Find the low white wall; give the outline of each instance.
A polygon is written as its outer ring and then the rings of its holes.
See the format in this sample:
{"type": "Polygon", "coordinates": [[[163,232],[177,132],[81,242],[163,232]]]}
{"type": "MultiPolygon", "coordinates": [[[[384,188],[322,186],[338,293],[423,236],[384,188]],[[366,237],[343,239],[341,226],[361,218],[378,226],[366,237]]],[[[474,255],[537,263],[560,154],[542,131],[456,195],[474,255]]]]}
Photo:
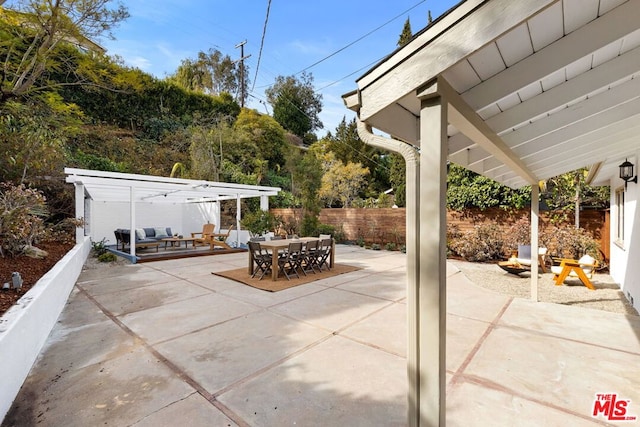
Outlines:
{"type": "Polygon", "coordinates": [[[82,243],[78,244],[46,274],[10,309],[0,319],[0,376],[1,380],[0,395],[0,421],[4,418],[21,387],[65,305],[91,249],[91,244],[88,236],[82,243]]]}

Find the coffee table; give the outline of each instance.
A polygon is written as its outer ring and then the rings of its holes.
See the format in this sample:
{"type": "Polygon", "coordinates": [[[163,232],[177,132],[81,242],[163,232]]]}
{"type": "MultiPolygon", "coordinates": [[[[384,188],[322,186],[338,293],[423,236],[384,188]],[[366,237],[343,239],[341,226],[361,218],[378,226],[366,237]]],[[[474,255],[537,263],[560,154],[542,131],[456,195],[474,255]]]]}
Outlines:
{"type": "Polygon", "coordinates": [[[175,247],[179,248],[182,242],[186,243],[185,244],[185,248],[188,248],[188,243],[190,242],[192,243],[192,247],[196,248],[195,241],[197,240],[196,238],[188,237],[173,237],[169,238],[164,238],[160,240],[165,243],[164,249],[166,250],[167,248],[167,244],[170,243],[171,247],[175,247]]]}

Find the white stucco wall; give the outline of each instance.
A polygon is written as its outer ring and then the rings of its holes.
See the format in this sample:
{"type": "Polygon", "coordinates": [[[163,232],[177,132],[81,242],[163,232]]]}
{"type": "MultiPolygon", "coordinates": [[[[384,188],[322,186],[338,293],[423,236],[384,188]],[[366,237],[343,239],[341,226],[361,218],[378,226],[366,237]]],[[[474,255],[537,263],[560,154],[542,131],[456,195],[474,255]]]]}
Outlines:
{"type": "MultiPolygon", "coordinates": [[[[620,283],[622,290],[629,301],[633,301],[634,308],[640,311],[640,263],[636,261],[640,252],[640,212],[637,208],[637,203],[640,192],[639,184],[629,183],[625,193],[624,218],[624,238],[622,242],[616,240],[616,235],[618,216],[615,197],[616,190],[624,186],[624,182],[616,176],[611,178],[611,222],[610,267],[610,273],[616,282],[620,283]]],[[[638,167],[637,157],[627,159],[638,167]]]]}
{"type": "MultiPolygon", "coordinates": [[[[204,223],[210,222],[215,224],[219,215],[217,203],[196,204],[160,203],[138,203],[135,208],[137,228],[161,226],[170,227],[174,233],[188,235],[192,232],[200,232],[204,223]]],[[[114,230],[118,228],[130,228],[130,208],[129,203],[121,202],[90,202],[89,212],[86,216],[90,222],[89,227],[91,239],[96,242],[106,238],[109,244],[115,244],[114,230]]]]}

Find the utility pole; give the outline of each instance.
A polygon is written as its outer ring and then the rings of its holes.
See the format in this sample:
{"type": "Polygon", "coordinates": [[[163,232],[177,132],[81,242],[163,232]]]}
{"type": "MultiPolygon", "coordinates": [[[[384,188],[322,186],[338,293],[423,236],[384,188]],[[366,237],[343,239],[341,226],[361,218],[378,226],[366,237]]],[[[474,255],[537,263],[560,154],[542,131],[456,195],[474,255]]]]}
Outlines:
{"type": "Polygon", "coordinates": [[[241,107],[244,108],[245,96],[245,84],[244,69],[245,71],[244,64],[244,60],[250,57],[251,55],[244,56],[244,45],[248,42],[246,40],[234,46],[241,49],[241,55],[240,59],[233,62],[240,62],[240,68],[241,90],[240,96],[241,100],[241,107]]]}

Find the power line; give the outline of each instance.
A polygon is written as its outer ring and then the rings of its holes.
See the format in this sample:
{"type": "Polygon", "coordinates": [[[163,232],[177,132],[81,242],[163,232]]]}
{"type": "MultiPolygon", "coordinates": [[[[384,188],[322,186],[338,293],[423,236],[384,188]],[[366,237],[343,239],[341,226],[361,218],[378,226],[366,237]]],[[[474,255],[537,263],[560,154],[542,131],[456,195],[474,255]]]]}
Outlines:
{"type": "Polygon", "coordinates": [[[319,64],[350,47],[365,38],[377,31],[409,12],[423,3],[427,0],[422,0],[410,8],[379,26],[362,36],[334,52],[319,60],[300,71],[294,74],[295,75],[302,73],[307,70],[319,64]]]}
{"type": "Polygon", "coordinates": [[[260,64],[261,57],[264,44],[265,35],[266,35],[267,26],[269,18],[270,8],[271,4],[271,0],[268,0],[267,10],[264,24],[263,29],[258,58],[255,72],[253,85],[251,91],[253,92],[255,85],[260,64]]]}
{"type": "MultiPolygon", "coordinates": [[[[422,4],[426,2],[426,0],[421,0],[419,2],[375,28],[371,30],[362,36],[351,42],[339,49],[308,66],[292,75],[297,75],[302,73],[310,69],[352,46],[367,37],[386,26],[392,22],[403,16],[409,12],[422,4]]],[[[258,87],[258,89],[272,86],[273,83],[264,85],[258,87]]],[[[252,92],[255,88],[255,77],[254,80],[252,90],[252,92]]],[[[358,72],[358,70],[348,76],[358,72]]],[[[257,75],[257,68],[256,70],[256,77],[257,75]]],[[[335,81],[337,82],[341,80],[335,81]]]]}

